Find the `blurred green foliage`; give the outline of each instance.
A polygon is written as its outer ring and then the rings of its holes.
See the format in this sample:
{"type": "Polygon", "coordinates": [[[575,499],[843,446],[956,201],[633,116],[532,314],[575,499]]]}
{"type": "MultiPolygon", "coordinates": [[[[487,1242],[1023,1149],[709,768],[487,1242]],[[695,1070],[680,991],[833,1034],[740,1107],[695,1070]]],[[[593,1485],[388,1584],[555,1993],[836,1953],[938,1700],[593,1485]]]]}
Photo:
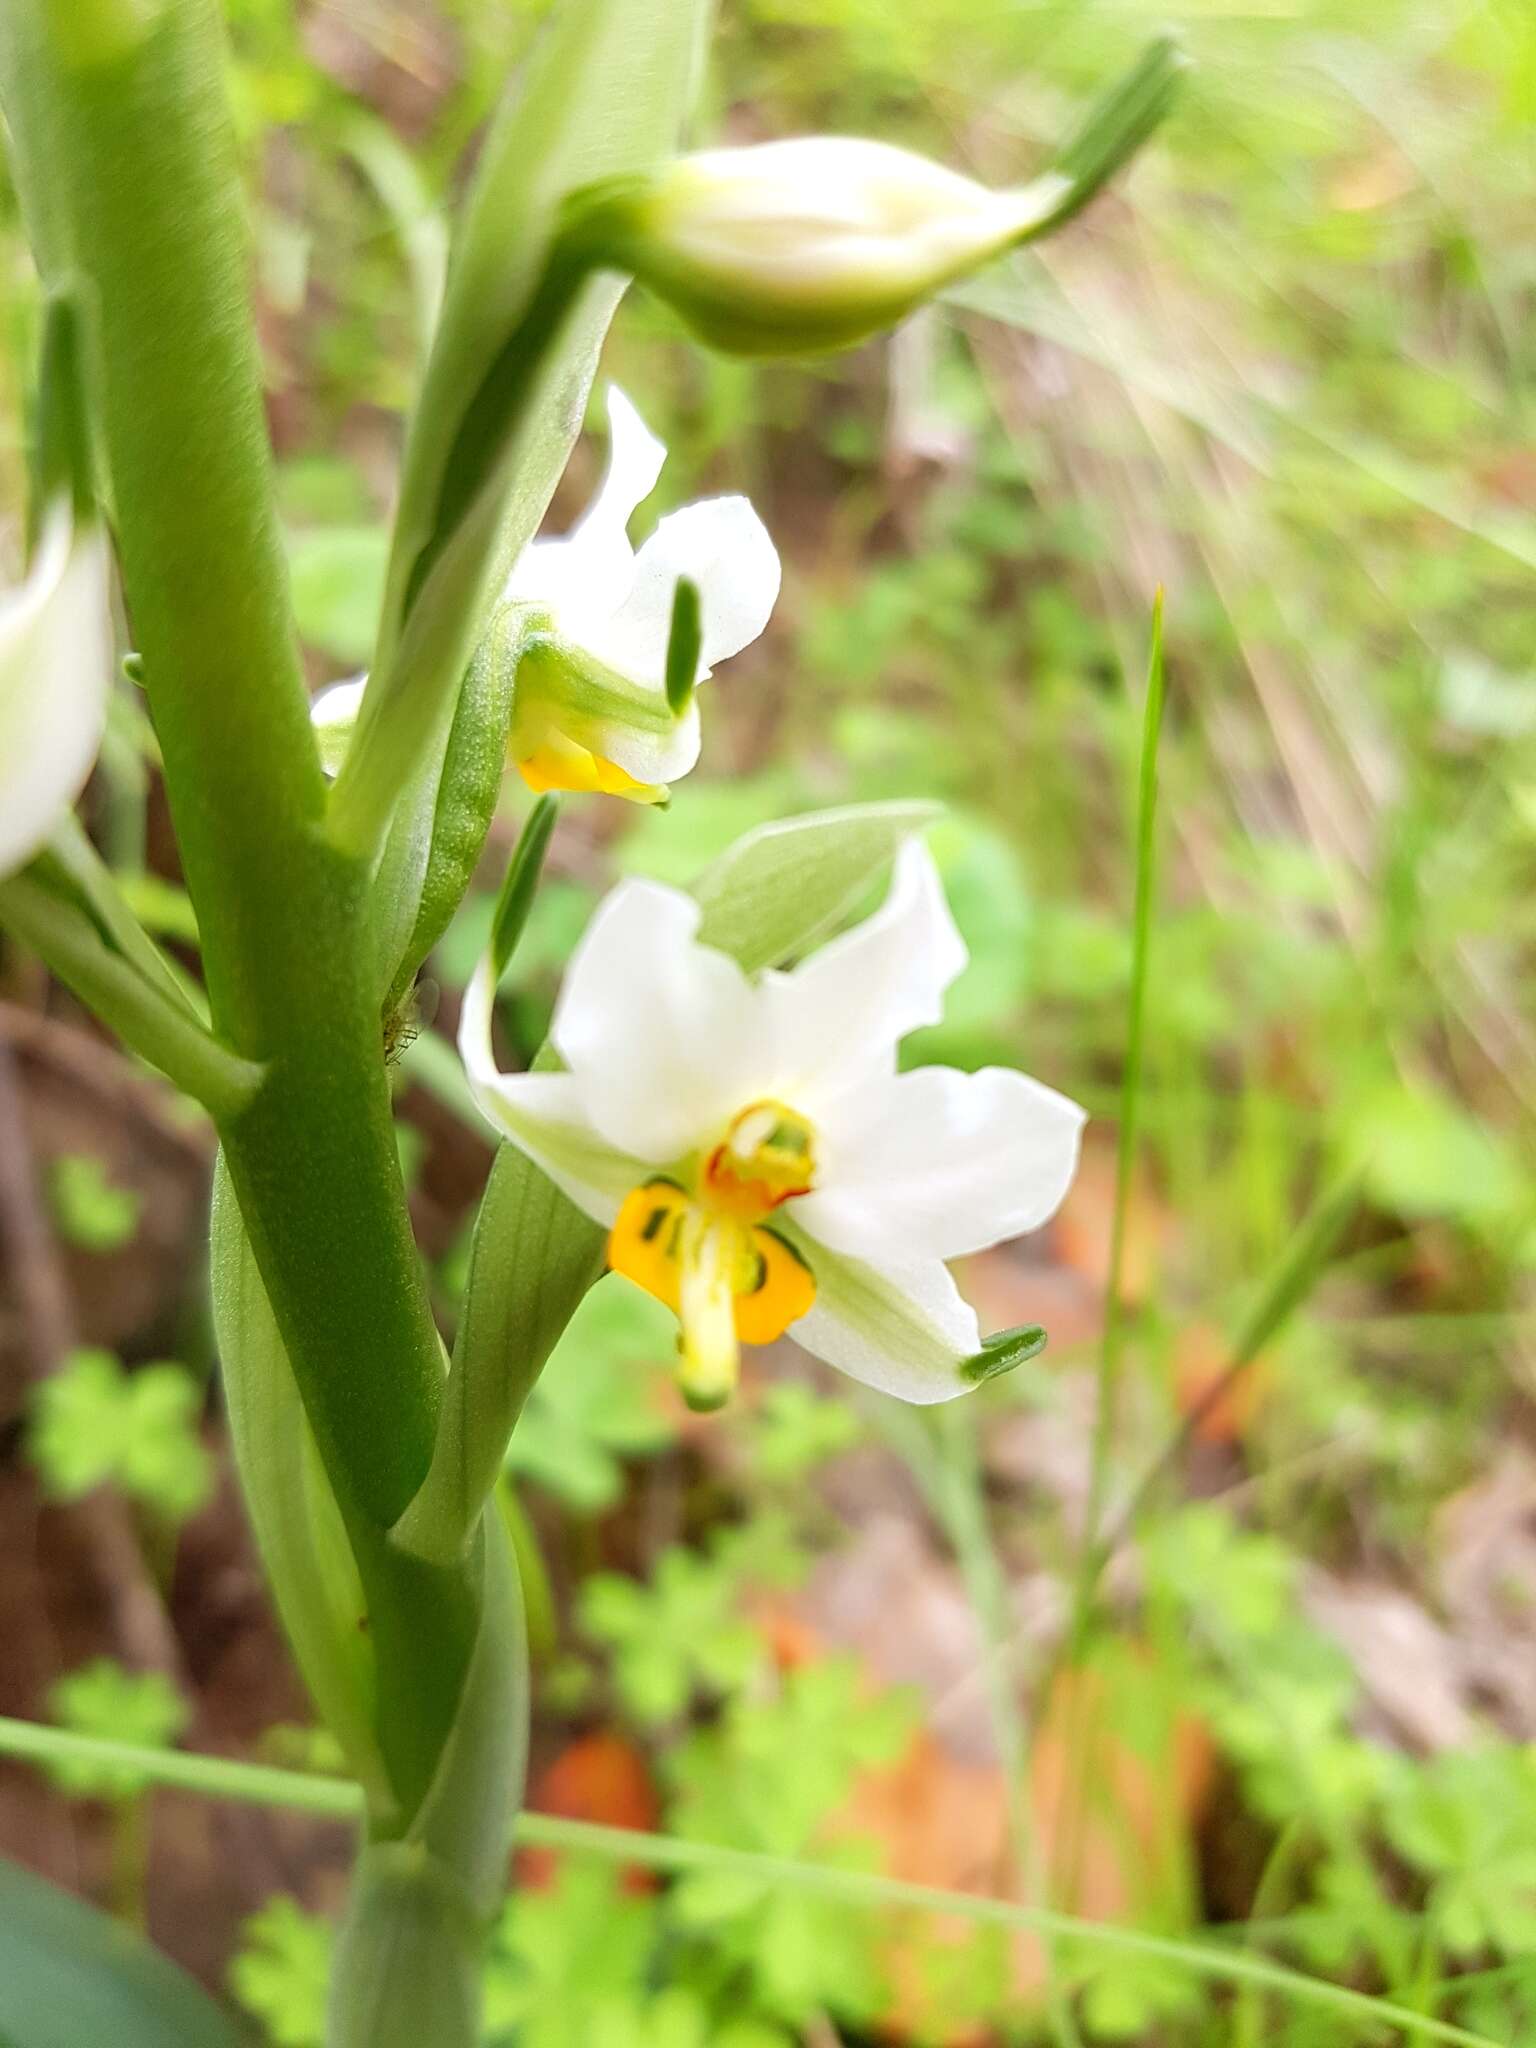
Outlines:
{"type": "Polygon", "coordinates": [[[74,1351],[59,1370],[38,1383],[28,1446],[48,1494],[60,1500],[76,1500],[99,1485],[115,1483],[137,1503],[174,1526],[205,1503],[213,1484],[212,1462],[197,1433],[204,1392],[183,1366],[158,1362],[127,1372],[112,1354],[92,1348],[74,1351]]]}

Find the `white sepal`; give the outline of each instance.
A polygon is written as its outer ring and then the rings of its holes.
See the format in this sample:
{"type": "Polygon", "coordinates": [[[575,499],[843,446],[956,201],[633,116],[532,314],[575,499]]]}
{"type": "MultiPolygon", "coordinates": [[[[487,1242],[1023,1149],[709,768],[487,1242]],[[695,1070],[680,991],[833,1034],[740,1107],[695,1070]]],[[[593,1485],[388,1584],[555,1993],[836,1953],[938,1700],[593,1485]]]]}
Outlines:
{"type": "Polygon", "coordinates": [[[857,1259],[831,1251],[789,1218],[778,1226],[812,1266],[817,1285],[816,1305],[789,1330],[803,1348],[858,1380],[912,1404],[927,1405],[954,1398],[972,1389],[961,1368],[982,1342],[975,1312],[963,1299],[947,1267],[937,1258],[902,1260],[857,1259]]]}
{"type": "Polygon", "coordinates": [[[59,817],[78,796],[91,771],[104,728],[114,666],[110,548],[104,529],[96,522],[77,527],[67,501],[60,500],[47,514],[30,568],[20,586],[0,597],[0,876],[20,868],[42,848],[59,817]]]}
{"type": "Polygon", "coordinates": [[[492,1016],[495,988],[490,955],[484,956],[465,992],[458,1039],[459,1049],[476,1103],[489,1123],[531,1157],[575,1204],[599,1222],[610,1226],[637,1179],[637,1162],[603,1142],[588,1120],[579,1085],[571,1074],[554,1071],[508,1075],[497,1069],[492,1039],[492,1016]]]}

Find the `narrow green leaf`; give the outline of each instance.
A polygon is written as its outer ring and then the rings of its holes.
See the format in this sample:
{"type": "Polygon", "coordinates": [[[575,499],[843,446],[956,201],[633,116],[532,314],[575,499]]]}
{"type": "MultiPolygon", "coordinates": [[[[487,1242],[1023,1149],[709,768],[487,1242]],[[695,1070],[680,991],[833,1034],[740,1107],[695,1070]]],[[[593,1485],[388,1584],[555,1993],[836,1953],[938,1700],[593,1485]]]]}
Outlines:
{"type": "Polygon", "coordinates": [[[92,919],[32,878],[42,867],[36,863],[29,872],[0,881],[0,924],[38,954],[55,974],[135,1051],[216,1115],[235,1115],[249,1103],[264,1079],[263,1067],[234,1053],[200,1024],[179,997],[171,997],[104,941],[92,919]]]}
{"type": "Polygon", "coordinates": [[[494,915],[491,946],[493,967],[497,980],[505,972],[522,933],[535,896],[558,813],[558,799],[547,793],[536,802],[521,832],[500,891],[494,915]]]}
{"type": "MultiPolygon", "coordinates": [[[[1046,1934],[1129,1955],[1156,1956],[1211,1981],[1259,1985],[1302,2006],[1327,2009],[1360,2026],[1388,2027],[1454,2048],[1502,2048],[1490,2037],[1359,1991],[1305,1974],[1218,1940],[1183,1940],[992,1897],[910,1882],[838,1864],[756,1853],[739,1847],[525,1812],[516,1822],[515,1839],[522,1845],[585,1854],[671,1873],[709,1872],[778,1893],[798,1891],[864,1909],[946,1914],[978,1924],[1046,1934]]],[[[131,1767],[152,1781],[203,1790],[206,1795],[339,1817],[359,1812],[357,1788],[342,1780],[108,1742],[0,1718],[0,1753],[35,1758],[69,1752],[131,1767]]]]}
{"type": "Polygon", "coordinates": [[[241,2048],[242,2032],[188,1976],[126,1927],[8,1861],[0,1861],[0,2041],[8,2048],[83,2048],[83,2044],[108,2043],[120,2048],[241,2048]]]}
{"type": "Polygon", "coordinates": [[[1126,1049],[1120,1099],[1115,1196],[1110,1240],[1108,1285],[1097,1377],[1097,1400],[1083,1538],[1075,1588],[1072,1629],[1074,1646],[1080,1652],[1090,1620],[1098,1575],[1099,1537],[1114,1447],[1126,1307],[1124,1273],[1129,1207],[1139,1129],[1156,875],[1159,747],[1165,698],[1163,639],[1163,592],[1159,589],[1154,600],[1143,713],[1137,792],[1135,885],[1126,1049]]]}
{"type": "Polygon", "coordinates": [[[461,1552],[499,1475],[507,1444],[528,1393],[581,1299],[603,1269],[604,1232],[564,1197],[530,1160],[510,1144],[497,1152],[476,1222],[465,1305],[428,1478],[393,1533],[400,1546],[443,1562],[461,1552]]]}
{"type": "Polygon", "coordinates": [[[1171,37],[1154,38],[1127,73],[1118,80],[1091,106],[1078,131],[1061,149],[1048,168],[1066,180],[1066,191],[1035,232],[1041,234],[1051,231],[1079,212],[1155,130],[1171,107],[1187,60],[1171,37]]]}

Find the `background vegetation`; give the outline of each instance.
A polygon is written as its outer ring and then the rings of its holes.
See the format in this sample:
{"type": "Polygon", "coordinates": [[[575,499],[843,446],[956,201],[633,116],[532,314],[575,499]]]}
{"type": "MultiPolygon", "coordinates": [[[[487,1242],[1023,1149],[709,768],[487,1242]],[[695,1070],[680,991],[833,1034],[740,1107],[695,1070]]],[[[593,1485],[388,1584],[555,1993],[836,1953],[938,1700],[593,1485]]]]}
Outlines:
{"type": "MultiPolygon", "coordinates": [[[[915,1058],[1018,1062],[1091,1106],[1094,1137],[1068,1210],[1042,1239],[970,1263],[984,1322],[1045,1321],[1047,1356],[956,1409],[923,1415],[859,1398],[780,1346],[723,1419],[687,1418],[668,1389],[669,1320],[617,1279],[592,1294],[537,1390],[508,1484],[539,1654],[533,1800],[542,1810],[1053,1907],[1175,1945],[1026,1937],[968,1919],[868,1908],[703,1861],[674,1877],[527,1848],[493,1961],[488,2040],[531,2048],[826,2048],[835,2041],[1360,2044],[1429,2035],[1214,1970],[1211,1954],[1269,1957],[1510,2045],[1536,2036],[1536,1004],[1536,449],[1531,419],[1536,18],[1522,0],[1188,0],[1171,10],[1197,67],[1174,118],[1125,182],[1068,235],[965,288],[956,305],[849,359],[761,368],[705,359],[638,293],[621,313],[607,361],[674,452],[647,517],[715,489],[747,489],[786,555],[786,593],[767,639],[709,687],[706,762],[664,815],[572,802],[504,1013],[515,1045],[539,1043],[566,951],[615,871],[687,879],[746,825],[831,801],[931,793],[949,807],[934,839],[973,963],[915,1058]],[[1156,585],[1166,587],[1168,695],[1138,1143],[1105,1373],[1101,1365],[1126,1047],[1145,635],[1156,585]],[[1083,1559],[1093,1501],[1106,1551],[1083,1559]]],[[[0,1710],[96,1734],[327,1767],[263,1602],[227,1471],[199,1260],[212,1140],[187,1105],[132,1072],[22,958],[8,957],[0,1002],[0,1710]]],[[[403,406],[440,276],[453,183],[534,9],[495,0],[229,0],[275,439],[301,616],[316,684],[367,655],[403,406]]],[[[1003,182],[1169,11],[1133,0],[726,0],[707,127],[743,138],[830,128],[908,142],[1003,182]]],[[[344,1838],[315,1819],[209,1807],[100,1767],[0,1770],[0,1847],[133,1918],[287,2048],[315,2042],[344,1838]]],[[[444,1039],[491,910],[483,893],[447,935],[399,1079],[400,1139],[447,1321],[462,1279],[463,1223],[489,1154],[444,1039]]],[[[145,915],[195,963],[142,716],[126,687],[90,804],[98,835],[145,915]]],[[[10,201],[0,215],[0,505],[21,504],[20,394],[37,312],[10,201]]],[[[554,514],[581,504],[601,444],[583,449],[554,514]]]]}

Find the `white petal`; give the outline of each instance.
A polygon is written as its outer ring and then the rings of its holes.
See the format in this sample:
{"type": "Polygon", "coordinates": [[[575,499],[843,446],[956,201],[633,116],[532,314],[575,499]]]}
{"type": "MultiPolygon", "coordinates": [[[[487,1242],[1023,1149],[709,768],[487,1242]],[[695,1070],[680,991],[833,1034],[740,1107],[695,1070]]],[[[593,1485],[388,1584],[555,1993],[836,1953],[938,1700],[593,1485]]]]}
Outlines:
{"type": "Polygon", "coordinates": [[[509,599],[538,604],[564,619],[567,636],[585,641],[584,624],[607,616],[629,593],[636,559],[627,537],[627,525],[637,507],[654,489],[666,457],[666,447],[649,431],[631,401],[615,384],[607,390],[610,433],[609,460],[604,480],[585,514],[564,538],[532,542],[514,567],[504,593],[509,599]]]}
{"type": "Polygon", "coordinates": [[[807,1350],[863,1382],[910,1403],[929,1404],[952,1398],[971,1390],[959,1367],[981,1347],[976,1314],[962,1299],[949,1272],[939,1260],[854,1260],[818,1245],[786,1219],[774,1225],[795,1242],[815,1276],[818,1292],[813,1310],[791,1326],[789,1334],[807,1350]]]}
{"type": "Polygon", "coordinates": [[[971,1075],[940,1066],[873,1081],[826,1108],[818,1122],[819,1168],[815,1192],[795,1202],[796,1221],[814,1238],[841,1252],[871,1256],[951,1258],[971,1253],[1037,1228],[1058,1208],[1075,1172],[1085,1112],[1068,1098],[1018,1072],[994,1067],[971,1075]]]}
{"type": "Polygon", "coordinates": [[[505,1075],[496,1067],[491,1035],[494,982],[489,956],[483,959],[465,993],[459,1036],[459,1049],[476,1103],[493,1127],[524,1151],[572,1201],[598,1222],[611,1226],[626,1195],[646,1177],[645,1166],[606,1145],[584,1117],[580,1088],[569,1073],[545,1072],[505,1075]]]}
{"type": "Polygon", "coordinates": [[[608,618],[581,636],[585,645],[602,661],[627,676],[663,683],[675,587],[681,576],[696,584],[701,598],[701,652],[695,680],[761,636],[779,594],[781,575],[779,556],[762,522],[745,497],[731,496],[697,502],[661,520],[635,558],[633,581],[628,597],[608,618]]]}
{"type": "Polygon", "coordinates": [[[110,554],[105,534],[97,525],[76,533],[67,503],[61,503],[48,514],[30,572],[20,586],[0,599],[0,876],[22,866],[43,846],[54,824],[84,787],[100,744],[112,679],[114,646],[110,601],[110,554]]]}
{"type": "Polygon", "coordinates": [[[784,1085],[795,1090],[797,1105],[809,1112],[867,1078],[874,1067],[892,1068],[897,1042],[913,1029],[940,1021],[945,991],[966,965],[967,952],[947,906],[933,859],[921,841],[913,837],[900,848],[886,900],[870,918],[821,948],[789,973],[768,972],[762,982],[772,1015],[784,1085]]]}
{"type": "Polygon", "coordinates": [[[638,725],[609,721],[596,728],[594,750],[617,765],[638,782],[655,785],[677,782],[694,768],[701,752],[701,722],[697,702],[693,701],[681,717],[661,730],[650,730],[638,725]]]}
{"type": "Polygon", "coordinates": [[[365,674],[334,684],[321,692],[311,701],[310,716],[324,773],[334,777],[339,771],[347,751],[368,680],[365,674]]]}
{"type": "Polygon", "coordinates": [[[599,907],[570,964],[553,1023],[551,1039],[581,1086],[583,1106],[590,1123],[611,1145],[655,1164],[673,1163],[716,1136],[735,1114],[762,1093],[769,1067],[765,1017],[758,992],[728,955],[696,942],[701,907],[684,893],[646,881],[629,881],[612,890],[599,907]]]}

